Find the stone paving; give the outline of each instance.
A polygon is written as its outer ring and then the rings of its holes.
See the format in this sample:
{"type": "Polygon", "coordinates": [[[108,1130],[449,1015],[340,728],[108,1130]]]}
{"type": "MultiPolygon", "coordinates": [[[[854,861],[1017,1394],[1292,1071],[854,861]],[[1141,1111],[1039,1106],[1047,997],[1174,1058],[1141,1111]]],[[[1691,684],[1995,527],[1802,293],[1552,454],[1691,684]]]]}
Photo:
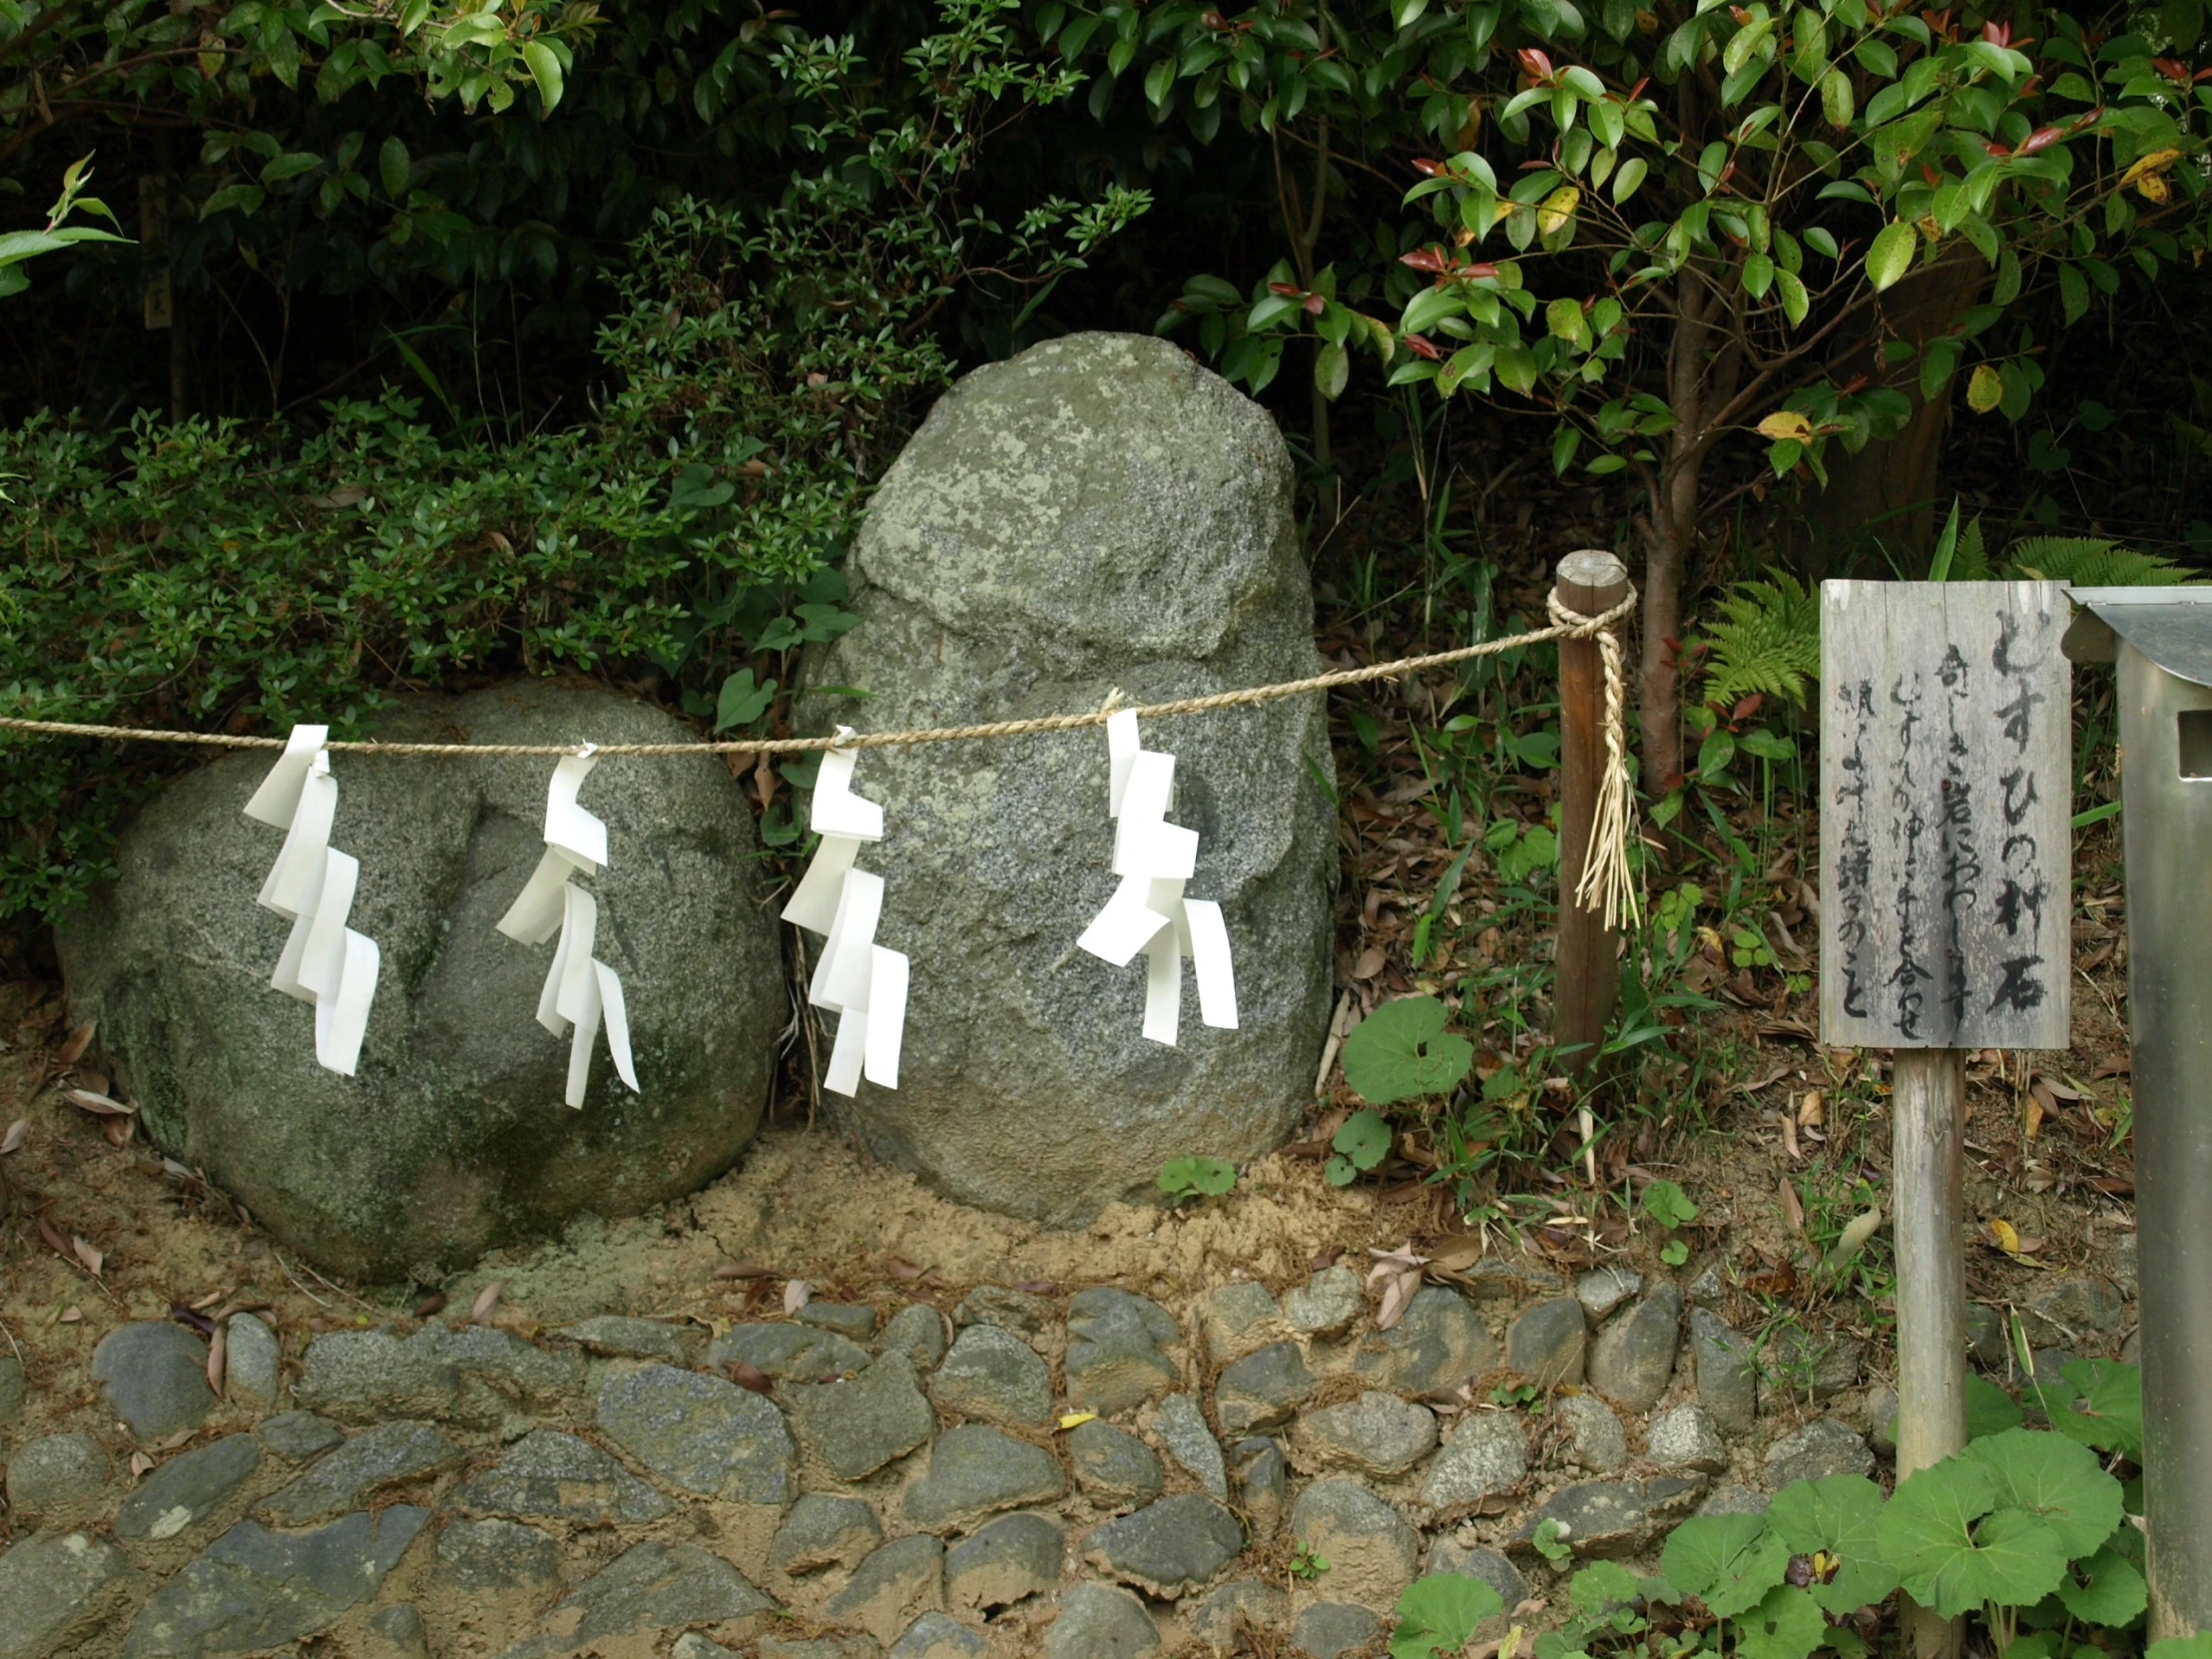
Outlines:
{"type": "MultiPolygon", "coordinates": [[[[23,1440],[24,1379],[0,1367],[11,1546],[0,1558],[0,1659],[182,1659],[268,1653],[365,1659],[564,1659],[585,1654],[683,1659],[961,1659],[1041,1653],[1056,1659],[1250,1652],[1253,1631],[1308,1659],[1377,1651],[1398,1592],[1420,1572],[1472,1573],[1517,1606],[1552,1584],[1533,1537],[1552,1518],[1578,1557],[1637,1556],[1690,1513],[1753,1510],[1790,1479],[1883,1467],[1895,1404],[1851,1337],[1754,1339],[1728,1325],[1709,1275],[1685,1288],[1608,1267],[1569,1280],[1532,1260],[1495,1260],[1415,1295],[1394,1330],[1379,1333],[1355,1272],[1332,1265],[1279,1295],[1246,1280],[1215,1287],[1178,1309],[1103,1285],[1061,1299],[978,1285],[954,1306],[826,1304],[724,1330],[610,1315],[528,1337],[490,1326],[432,1324],[279,1336],[250,1313],[231,1318],[223,1399],[209,1387],[207,1344],[178,1324],[131,1324],[100,1343],[81,1424],[23,1440]]],[[[2131,1281],[2055,1280],[2027,1314],[2039,1366],[2114,1348],[2131,1321],[2131,1281]]],[[[1977,1360],[2003,1367],[1993,1311],[1976,1309],[1977,1360]]]]}

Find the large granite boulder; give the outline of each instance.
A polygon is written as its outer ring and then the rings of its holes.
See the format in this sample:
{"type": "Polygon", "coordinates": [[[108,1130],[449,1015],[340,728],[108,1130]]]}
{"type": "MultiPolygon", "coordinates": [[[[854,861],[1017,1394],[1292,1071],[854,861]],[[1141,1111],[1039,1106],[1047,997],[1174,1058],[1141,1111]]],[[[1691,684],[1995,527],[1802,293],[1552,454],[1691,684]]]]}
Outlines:
{"type": "MultiPolygon", "coordinates": [[[[158,1147],[207,1170],[281,1240],[325,1267],[367,1278],[432,1277],[504,1242],[556,1227],[578,1211],[625,1215],[697,1188],[729,1166],[756,1131],[788,1005],[773,917],[757,903],[755,820],[719,757],[610,758],[589,775],[580,802],[609,825],[611,866],[589,879],[601,906],[595,954],[622,976],[642,1094],[621,1085],[601,1035],[584,1110],[563,1105],[569,1042],[538,1025],[534,1010],[555,945],[521,946],[493,930],[541,856],[550,758],[331,758],[340,798],[331,843],[360,860],[351,924],[379,943],[382,969],[355,1078],[315,1065],[311,1009],[268,985],[289,924],[255,901],[282,837],[240,811],[273,760],[268,751],[232,755],[175,779],[122,832],[116,878],[58,931],[74,1020],[97,1020],[99,1039],[158,1147]]],[[[457,698],[410,698],[378,724],[381,738],[484,743],[688,742],[690,733],[666,713],[609,693],[530,680],[457,698]]]]}
{"type": "MultiPolygon", "coordinates": [[[[1102,729],[862,754],[853,788],[885,806],[887,835],[859,858],[888,884],[876,940],[911,956],[911,995],[897,1091],[864,1084],[845,1110],[866,1147],[963,1201],[1060,1224],[1079,1223],[1186,1152],[1241,1161],[1278,1143],[1308,1100],[1329,1014],[1331,899],[1335,862],[1324,702],[1319,694],[1147,724],[1145,746],[1177,756],[1175,821],[1201,832],[1193,896],[1222,902],[1235,958],[1240,1028],[1205,1027],[1187,962],[1179,1047],[1143,1038],[1144,957],[1120,969],[1076,949],[1075,940],[1115,888],[1102,729]]],[[[866,620],[806,663],[808,687],[864,689],[867,699],[810,692],[799,711],[806,730],[930,727],[1097,709],[1115,688],[1134,705],[1295,679],[1321,671],[1311,632],[1311,588],[1292,512],[1292,467],[1281,436],[1263,410],[1171,344],[1147,337],[1087,333],[1054,340],[967,375],[938,403],[877,490],[850,561],[854,607],[866,620]]]]}

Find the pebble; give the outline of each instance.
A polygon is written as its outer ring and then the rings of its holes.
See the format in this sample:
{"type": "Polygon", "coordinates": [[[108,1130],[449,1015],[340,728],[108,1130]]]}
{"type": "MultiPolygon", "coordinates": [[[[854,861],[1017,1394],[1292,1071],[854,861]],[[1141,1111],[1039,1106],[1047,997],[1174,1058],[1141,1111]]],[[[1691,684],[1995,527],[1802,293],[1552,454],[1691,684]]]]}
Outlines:
{"type": "Polygon", "coordinates": [[[936,1428],[936,1415],[920,1386],[913,1366],[904,1354],[885,1353],[852,1379],[834,1382],[796,1385],[784,1390],[793,1423],[808,1450],[840,1479],[858,1479],[926,1443],[936,1428]]]}
{"type": "Polygon", "coordinates": [[[1271,1635],[1286,1631],[1291,1619],[1291,1602],[1285,1591],[1257,1579],[1237,1579],[1221,1586],[1206,1597],[1191,1616],[1190,1627],[1194,1638],[1218,1655],[1229,1655],[1248,1650],[1239,1638],[1248,1635],[1271,1635]]]}
{"type": "Polygon", "coordinates": [[[799,1573],[833,1564],[851,1568],[883,1542],[883,1529],[872,1505],[858,1497],[819,1492],[802,1495],[788,1512],[771,1545],[770,1561],[785,1573],[799,1573]]]}
{"type": "Polygon", "coordinates": [[[457,1365],[384,1329],[327,1333],[313,1338],[305,1351],[301,1374],[292,1387],[297,1403],[345,1422],[373,1422],[390,1418],[440,1418],[452,1415],[460,1401],[460,1375],[457,1365]]]}
{"type": "Polygon", "coordinates": [[[1312,1274],[1307,1285],[1293,1290],[1285,1297],[1284,1316],[1292,1330],[1311,1336],[1338,1336],[1350,1327],[1363,1308],[1361,1280],[1351,1268],[1340,1263],[1312,1274]]]}
{"type": "Polygon", "coordinates": [[[1126,1588],[1085,1581],[1071,1587],[1059,1597],[1059,1613],[1045,1636],[1045,1659],[1140,1659],[1161,1651],[1159,1629],[1141,1600],[1126,1588]]]}
{"type": "Polygon", "coordinates": [[[499,1328],[469,1324],[456,1329],[432,1322],[407,1341],[434,1360],[451,1365],[462,1379],[489,1383],[501,1396],[534,1407],[550,1407],[582,1387],[586,1374],[582,1358],[574,1353],[549,1351],[499,1328]]]}
{"type": "Polygon", "coordinates": [[[989,1649],[987,1639],[979,1633],[969,1630],[945,1612],[931,1611],[921,1614],[889,1650],[889,1659],[983,1659],[989,1649]]]}
{"type": "Polygon", "coordinates": [[[637,1543],[547,1611],[533,1634],[509,1648],[502,1659],[556,1659],[561,1656],[606,1650],[609,1638],[640,1635],[666,1628],[748,1618],[774,1610],[776,1603],[721,1557],[693,1544],[637,1543]]]}
{"type": "Polygon", "coordinates": [[[1708,1309],[1695,1307],[1689,1316],[1690,1342],[1697,1396],[1722,1432],[1747,1436],[1755,1426],[1759,1397],[1759,1384],[1754,1350],[1744,1338],[1708,1309]]]}
{"type": "MultiPolygon", "coordinates": [[[[1068,1304],[1067,1324],[1070,1342],[1062,1365],[1070,1406],[1110,1416],[1132,1409],[1173,1387],[1180,1379],[1180,1367],[1163,1351],[1180,1336],[1174,1316],[1152,1300],[1109,1286],[1079,1291],[1068,1304]]],[[[1047,1401],[1049,1406],[1049,1376],[1046,1372],[1047,1401]]]]}
{"type": "Polygon", "coordinates": [[[184,1327],[165,1320],[127,1324],[105,1337],[95,1349],[91,1369],[92,1379],[101,1383],[110,1409],[127,1423],[140,1442],[151,1442],[197,1427],[216,1405],[207,1378],[209,1351],[207,1343],[184,1327]]]}
{"type": "Polygon", "coordinates": [[[1499,1350],[1472,1303],[1456,1292],[1433,1286],[1416,1291],[1397,1326],[1380,1338],[1380,1345],[1365,1342],[1355,1362],[1356,1370],[1373,1384],[1415,1397],[1453,1398],[1462,1384],[1499,1364],[1499,1350]]]}
{"type": "Polygon", "coordinates": [[[936,1436],[926,1472],[904,1494],[900,1509],[908,1522],[922,1528],[966,1527],[999,1510],[1050,1501],[1061,1496],[1066,1485],[1058,1459],[1045,1448],[1017,1440],[986,1424],[961,1424],[936,1436]]]}
{"type": "Polygon", "coordinates": [[[1282,1446],[1270,1437],[1252,1437],[1240,1441],[1232,1448],[1230,1460],[1237,1477],[1239,1505],[1256,1544],[1273,1539],[1287,1513],[1289,1502],[1289,1464],[1282,1446]]]}
{"type": "Polygon", "coordinates": [[[781,1413],[763,1396],[722,1379],[651,1363],[635,1371],[608,1377],[597,1402],[597,1426],[619,1446],[658,1475],[687,1491],[754,1504],[782,1504],[791,1499],[797,1448],[781,1413]]]}
{"type": "Polygon", "coordinates": [[[1770,1338],[1763,1355],[1772,1407],[1787,1399],[1805,1403],[1824,1403],[1857,1384],[1863,1369],[1865,1344],[1847,1333],[1818,1335],[1788,1325],[1770,1338]]]}
{"type": "Polygon", "coordinates": [[[0,1426],[10,1425],[21,1420],[27,1389],[27,1382],[21,1362],[13,1354],[0,1357],[0,1426]]]}
{"type": "Polygon", "coordinates": [[[1634,1270],[1616,1266],[1603,1266],[1584,1273],[1575,1281],[1575,1296],[1591,1321],[1601,1321],[1642,1290],[1643,1275],[1634,1270]]]}
{"type": "Polygon", "coordinates": [[[1032,1513],[1005,1515],[984,1524],[974,1534],[948,1550],[944,1559],[945,1595],[950,1608],[984,1615],[1033,1595],[1050,1592],[1058,1582],[1066,1541],[1066,1529],[1059,1521],[1032,1513]]]}
{"type": "Polygon", "coordinates": [[[1353,1595],[1387,1606],[1413,1577],[1419,1553],[1419,1535],[1396,1511],[1358,1481],[1333,1476],[1311,1482],[1298,1497],[1291,1519],[1292,1534],[1302,1545],[1331,1564],[1321,1587],[1328,1592],[1353,1595]]]}
{"type": "Polygon", "coordinates": [[[1507,1615],[1531,1594],[1530,1586],[1518,1567],[1505,1554],[1486,1546],[1462,1544],[1448,1536],[1437,1538],[1430,1548],[1424,1570],[1425,1575],[1456,1574],[1477,1578],[1497,1591],[1507,1615]]]}
{"type": "Polygon", "coordinates": [[[154,1470],[124,1501],[114,1522],[117,1535],[132,1541],[158,1541],[173,1537],[205,1519],[231,1497],[259,1467],[262,1447],[252,1434],[240,1432],[171,1458],[154,1470]]]}
{"type": "Polygon", "coordinates": [[[1894,1459],[1897,1449],[1895,1433],[1899,1404],[1897,1392],[1888,1386],[1881,1386],[1870,1390],[1867,1400],[1867,1416],[1870,1428],[1869,1438],[1874,1450],[1882,1457],[1894,1459]]]}
{"type": "Polygon", "coordinates": [[[1437,1447],[1438,1433],[1434,1412],[1389,1393],[1370,1389],[1352,1400],[1303,1412],[1293,1431],[1292,1448],[1302,1469],[1342,1468],[1385,1478],[1401,1475],[1437,1447]]]}
{"type": "Polygon", "coordinates": [[[836,1334],[856,1343],[865,1343],[874,1336],[877,1315],[874,1306],[810,1300],[793,1315],[800,1323],[836,1334]]]}
{"type": "Polygon", "coordinates": [[[1284,1313],[1273,1296],[1261,1283],[1238,1279],[1212,1289],[1198,1305],[1199,1326],[1208,1356],[1217,1367],[1227,1364],[1263,1345],[1273,1334],[1284,1313]]]}
{"type": "Polygon", "coordinates": [[[92,1633],[84,1627],[107,1622],[108,1604],[134,1574],[125,1552],[109,1541],[82,1532],[48,1533],[33,1534],[0,1555],[0,1606],[7,1609],[7,1618],[0,1621],[0,1659],[40,1659],[69,1647],[72,1636],[92,1633]]]}
{"type": "Polygon", "coordinates": [[[669,1498],[635,1476],[608,1452],[574,1435],[551,1429],[536,1429],[520,1438],[495,1466],[461,1483],[450,1495],[450,1505],[470,1512],[521,1519],[540,1518],[570,1521],[580,1525],[641,1524],[660,1518],[675,1507],[669,1498]]]}
{"type": "Polygon", "coordinates": [[[1009,1426],[1036,1426],[1051,1418],[1052,1391],[1049,1366],[1036,1351],[1014,1334],[997,1326],[975,1325],[960,1333],[933,1378],[931,1392],[938,1406],[969,1418],[1009,1426]]]}
{"type": "Polygon", "coordinates": [[[1553,1404],[1558,1417],[1570,1427],[1571,1439],[1570,1456],[1573,1462],[1592,1472],[1605,1473],[1618,1468],[1628,1460],[1628,1444],[1625,1428],[1615,1411],[1596,1395],[1586,1393],[1560,1396],[1553,1404]]]}
{"type": "Polygon", "coordinates": [[[740,1659],[733,1651],[697,1632],[688,1632],[678,1638],[671,1650],[671,1659],[740,1659]]]}
{"type": "Polygon", "coordinates": [[[2103,1277],[2067,1277],[2044,1284],[2030,1294],[2022,1318],[2031,1346],[2062,1344],[2086,1345],[2093,1335],[2116,1330],[2126,1317],[2127,1305],[2120,1292],[2103,1277]]]}
{"type": "Polygon", "coordinates": [[[274,1648],[323,1630],[354,1606],[373,1600],[385,1577],[427,1522],[429,1510],[399,1503],[377,1513],[357,1512],[306,1532],[276,1532],[251,1519],[233,1526],[153,1594],[133,1623],[122,1650],[124,1659],[190,1659],[245,1648],[274,1648]]]}
{"type": "Polygon", "coordinates": [[[881,1354],[902,1353],[919,1373],[932,1369],[943,1359],[948,1347],[944,1318],[935,1308],[920,1304],[911,1304],[894,1315],[883,1331],[879,1349],[881,1354]]]}
{"type": "Polygon", "coordinates": [[[294,1462],[302,1461],[343,1443],[343,1433],[336,1426],[308,1411],[292,1410],[265,1419],[254,1430],[266,1449],[277,1456],[294,1462]]]}
{"type": "Polygon", "coordinates": [[[1568,1290],[1567,1282],[1556,1272],[1527,1257],[1489,1257],[1479,1261],[1462,1276],[1469,1282],[1470,1293],[1479,1304],[1517,1303],[1537,1298],[1563,1294],[1568,1290]]]}
{"type": "Polygon", "coordinates": [[[1313,1659],[1340,1659],[1346,1655],[1363,1654],[1382,1626],[1374,1611],[1355,1603],[1320,1602],[1307,1607],[1297,1618],[1291,1634],[1291,1653],[1313,1659]]]}
{"type": "Polygon", "coordinates": [[[1216,1499],[1227,1501],[1227,1472],[1220,1445],[1209,1428],[1196,1400],[1188,1394],[1169,1394],[1154,1414],[1150,1425],[1172,1458],[1197,1479],[1205,1491],[1216,1499]]]}
{"type": "Polygon", "coordinates": [[[1492,1493],[1513,1487],[1527,1474],[1525,1435],[1518,1415],[1508,1412],[1475,1412],[1462,1415],[1449,1441],[1427,1471],[1419,1496],[1422,1503],[1438,1510],[1452,1510],[1473,1504],[1492,1493]]]}
{"type": "Polygon", "coordinates": [[[1080,1487],[1094,1502],[1106,1506],[1149,1502],[1164,1490],[1164,1471],[1158,1456],[1139,1437],[1103,1420],[1094,1419],[1078,1425],[1067,1437],[1068,1458],[1080,1487]]]}
{"type": "Polygon", "coordinates": [[[1763,1514],[1768,1510],[1770,1500],[1768,1495],[1736,1484],[1723,1484],[1715,1489],[1696,1509],[1696,1515],[1703,1516],[1741,1514],[1763,1514]]]}
{"type": "Polygon", "coordinates": [[[2004,1317],[1995,1309],[1982,1303],[1968,1303],[1966,1310],[1966,1333],[1969,1352],[1974,1360],[1986,1370],[2001,1371],[2007,1367],[2008,1349],[2004,1317]]]}
{"type": "Polygon", "coordinates": [[[1230,1510],[1200,1493],[1178,1493],[1092,1529],[1082,1540],[1083,1557],[1097,1567],[1160,1598],[1173,1599],[1203,1586],[1241,1553],[1244,1545],[1244,1530],[1230,1510]]]}
{"type": "Polygon", "coordinates": [[[1050,1300],[1036,1294],[995,1286],[977,1286],[954,1309],[953,1318],[955,1326],[990,1325],[1033,1336],[1040,1335],[1058,1321],[1058,1310],[1050,1300]]]}
{"type": "Polygon", "coordinates": [[[1550,1519],[1563,1522],[1568,1529],[1563,1539],[1578,1557],[1608,1558],[1632,1553],[1647,1540],[1650,1523],[1642,1486],[1613,1481],[1594,1481],[1569,1485],[1553,1493],[1527,1517],[1513,1536],[1514,1545],[1529,1545],[1537,1527],[1550,1519]]]}
{"type": "Polygon", "coordinates": [[[107,1450],[89,1432],[75,1431],[34,1438],[16,1451],[7,1466],[5,1486],[9,1509],[21,1518],[43,1520],[96,1498],[108,1484],[112,1466],[107,1450]]]}
{"type": "Polygon", "coordinates": [[[1647,1430],[1647,1457],[1652,1463],[1664,1466],[1690,1467],[1708,1473],[1722,1470],[1728,1465],[1728,1450],[1708,1410],[1700,1404],[1686,1401],[1656,1415],[1647,1430]]]}
{"type": "Polygon", "coordinates": [[[678,1367],[688,1363],[679,1328],[666,1322],[632,1317],[606,1315],[590,1318],[552,1333],[556,1338],[575,1343],[588,1352],[607,1357],[662,1361],[678,1367]]]}
{"type": "Polygon", "coordinates": [[[1824,1417],[1815,1419],[1769,1446],[1765,1460],[1764,1481],[1774,1491],[1797,1479],[1819,1479],[1843,1473],[1871,1474],[1875,1459],[1864,1437],[1839,1420],[1824,1417]]]}
{"type": "Polygon", "coordinates": [[[811,1383],[856,1373],[868,1364],[868,1352],[837,1333],[791,1323],[737,1325],[709,1345],[708,1364],[722,1369],[738,1363],[750,1364],[773,1379],[811,1383]]]}
{"type": "Polygon", "coordinates": [[[371,1495],[387,1487],[448,1467],[462,1459],[461,1448],[429,1424],[416,1422],[391,1422],[364,1429],[262,1501],[258,1511],[278,1524],[295,1526],[331,1517],[363,1505],[371,1495]]]}
{"type": "Polygon", "coordinates": [[[1546,1390],[1564,1383],[1579,1384],[1583,1382],[1587,1341],[1587,1322],[1582,1303],[1573,1296],[1540,1301],[1523,1311],[1511,1322],[1506,1335],[1505,1365],[1546,1390]]]}
{"type": "Polygon", "coordinates": [[[1718,1262],[1707,1263],[1695,1277],[1688,1288],[1687,1299],[1694,1306],[1716,1307],[1724,1303],[1728,1295],[1728,1287],[1718,1262]]]}
{"type": "Polygon", "coordinates": [[[463,1590],[496,1592],[516,1588],[543,1588],[560,1582],[561,1553],[557,1539],[536,1527],[503,1518],[449,1520],[438,1535],[433,1552],[434,1576],[463,1590]]]}
{"type": "Polygon", "coordinates": [[[276,1403],[279,1382],[279,1343],[268,1324],[251,1312],[240,1312],[226,1322],[225,1391],[234,1402],[256,1409],[266,1409],[276,1403]]]}
{"type": "Polygon", "coordinates": [[[1297,1344],[1286,1341],[1267,1345],[1224,1369],[1216,1380],[1215,1408],[1224,1431],[1234,1435],[1285,1422],[1315,1390],[1316,1381],[1297,1344]]]}
{"type": "Polygon", "coordinates": [[[1589,1385],[1620,1408],[1638,1414],[1651,1410],[1665,1392],[1674,1373],[1683,1305],[1680,1291],[1668,1284],[1649,1295],[1602,1330],[1589,1356],[1587,1372],[1589,1385]]]}
{"type": "Polygon", "coordinates": [[[881,1642],[890,1643],[921,1612],[943,1609],[943,1569],[946,1549],[941,1540],[924,1533],[897,1538],[872,1551],[854,1571],[848,1583],[827,1602],[824,1613],[830,1621],[860,1627],[881,1642]]]}

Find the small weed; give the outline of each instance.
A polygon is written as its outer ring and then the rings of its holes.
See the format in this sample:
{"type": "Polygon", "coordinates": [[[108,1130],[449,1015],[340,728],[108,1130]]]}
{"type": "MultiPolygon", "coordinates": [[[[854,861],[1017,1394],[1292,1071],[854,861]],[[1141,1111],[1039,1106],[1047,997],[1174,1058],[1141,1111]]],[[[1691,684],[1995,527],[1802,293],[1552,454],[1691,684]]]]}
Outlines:
{"type": "Polygon", "coordinates": [[[1235,1186],[1236,1176],[1234,1166],[1223,1160],[1194,1156],[1170,1159],[1162,1168],[1156,1183],[1176,1207],[1204,1196],[1219,1196],[1227,1193],[1235,1186]]]}
{"type": "Polygon", "coordinates": [[[1565,1541],[1570,1531],[1569,1524],[1554,1517],[1544,1519],[1535,1529],[1531,1541],[1536,1550],[1556,1569],[1563,1569],[1572,1556],[1572,1546],[1565,1541]]]}
{"type": "Polygon", "coordinates": [[[1334,1153],[1325,1166],[1325,1177],[1333,1186],[1348,1186],[1360,1174],[1378,1167],[1389,1151],[1392,1141],[1391,1131],[1380,1113],[1371,1107],[1354,1113],[1337,1132],[1332,1142],[1334,1153]]]}
{"type": "Polygon", "coordinates": [[[1331,1569],[1331,1563],[1316,1552],[1308,1542],[1301,1538],[1291,1559],[1288,1569],[1293,1576],[1305,1582],[1312,1582],[1331,1569]]]}
{"type": "Polygon", "coordinates": [[[1535,1384],[1523,1383],[1514,1385],[1500,1384],[1491,1388],[1489,1396],[1491,1402],[1506,1409],[1524,1409],[1533,1412],[1542,1410],[1543,1399],[1541,1391],[1535,1384]]]}

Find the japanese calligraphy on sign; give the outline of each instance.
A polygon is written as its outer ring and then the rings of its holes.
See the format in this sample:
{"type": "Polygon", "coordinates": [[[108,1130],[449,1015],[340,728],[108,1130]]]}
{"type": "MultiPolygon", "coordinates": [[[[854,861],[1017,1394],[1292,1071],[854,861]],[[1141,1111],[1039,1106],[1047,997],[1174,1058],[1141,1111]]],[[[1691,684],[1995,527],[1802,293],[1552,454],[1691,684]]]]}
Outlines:
{"type": "Polygon", "coordinates": [[[1821,1038],[1832,1046],[2061,1048],[2068,1046],[2070,1002],[2070,671],[2059,645],[2069,614],[2063,584],[2046,582],[1919,583],[1828,581],[1823,589],[1821,839],[1821,1038]]]}

